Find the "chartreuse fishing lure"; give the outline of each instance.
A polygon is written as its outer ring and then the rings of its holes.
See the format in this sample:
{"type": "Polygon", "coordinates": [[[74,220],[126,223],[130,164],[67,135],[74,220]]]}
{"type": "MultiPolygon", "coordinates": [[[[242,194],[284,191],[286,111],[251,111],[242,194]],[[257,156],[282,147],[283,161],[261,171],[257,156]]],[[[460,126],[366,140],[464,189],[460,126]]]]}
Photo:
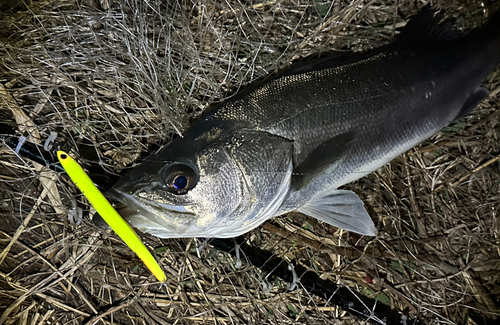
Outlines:
{"type": "Polygon", "coordinates": [[[116,233],[141,259],[144,263],[160,282],[165,282],[167,278],[165,274],[149,251],[141,241],[131,226],[121,217],[95,185],[79,164],[64,151],[58,151],[57,154],[59,161],[70,178],[88,200],[95,209],[106,222],[116,233]]]}

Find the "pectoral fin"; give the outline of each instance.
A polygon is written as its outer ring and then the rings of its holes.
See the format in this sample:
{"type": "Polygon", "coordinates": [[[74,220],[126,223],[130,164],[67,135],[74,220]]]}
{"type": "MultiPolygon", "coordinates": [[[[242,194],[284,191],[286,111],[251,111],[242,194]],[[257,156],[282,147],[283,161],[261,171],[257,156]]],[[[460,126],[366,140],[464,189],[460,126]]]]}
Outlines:
{"type": "Polygon", "coordinates": [[[352,231],[364,235],[375,236],[375,226],[364,206],[363,202],[354,192],[346,190],[336,190],[324,196],[315,198],[304,205],[299,211],[331,225],[342,229],[352,231]]]}
{"type": "Polygon", "coordinates": [[[299,190],[303,188],[317,175],[324,173],[327,169],[334,168],[343,157],[345,157],[355,138],[355,132],[348,132],[339,135],[331,139],[326,141],[313,150],[304,161],[293,170],[292,187],[295,190],[299,190]]]}

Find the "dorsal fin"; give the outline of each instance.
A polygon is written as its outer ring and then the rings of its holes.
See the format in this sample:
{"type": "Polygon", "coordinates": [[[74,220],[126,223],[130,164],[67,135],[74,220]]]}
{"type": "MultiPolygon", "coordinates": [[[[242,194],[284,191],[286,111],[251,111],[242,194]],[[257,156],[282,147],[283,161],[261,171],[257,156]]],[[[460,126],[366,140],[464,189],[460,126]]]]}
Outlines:
{"type": "Polygon", "coordinates": [[[381,47],[377,49],[358,53],[348,51],[343,53],[327,54],[320,58],[306,58],[302,61],[296,62],[289,68],[277,74],[276,78],[285,76],[294,75],[311,71],[321,70],[355,62],[374,55],[395,45],[398,46],[430,44],[434,44],[445,43],[460,38],[459,32],[455,30],[450,22],[439,23],[441,19],[441,15],[434,15],[435,11],[428,6],[421,9],[419,13],[411,18],[401,32],[399,36],[386,47],[381,47]]]}
{"type": "Polygon", "coordinates": [[[392,43],[399,45],[412,45],[447,42],[458,39],[460,35],[453,27],[451,23],[447,22],[440,24],[441,15],[434,15],[434,11],[427,6],[426,6],[415,16],[411,18],[401,32],[397,39],[392,43]]]}

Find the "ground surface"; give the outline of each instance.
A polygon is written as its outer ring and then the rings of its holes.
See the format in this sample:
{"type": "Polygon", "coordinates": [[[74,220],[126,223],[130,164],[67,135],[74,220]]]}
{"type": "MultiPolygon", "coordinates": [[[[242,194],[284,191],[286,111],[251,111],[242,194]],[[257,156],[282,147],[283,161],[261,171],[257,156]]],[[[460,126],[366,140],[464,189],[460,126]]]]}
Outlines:
{"type": "MultiPolygon", "coordinates": [[[[109,173],[121,173],[186,128],[208,107],[248,84],[288,66],[294,60],[335,50],[369,50],[389,42],[426,1],[198,1],[101,1],[43,0],[19,5],[12,1],[3,5],[0,23],[0,120],[33,142],[43,144],[52,130],[58,132],[58,143],[88,166],[94,165],[109,173]]],[[[377,238],[360,238],[296,213],[276,218],[246,235],[249,244],[271,252],[297,266],[302,266],[329,280],[431,324],[473,324],[475,319],[494,319],[500,314],[500,241],[500,205],[499,138],[500,72],[499,68],[484,83],[493,92],[467,117],[370,175],[348,186],[362,197],[379,230],[377,238]]],[[[194,239],[163,240],[143,234],[143,240],[156,254],[169,279],[167,286],[159,286],[141,263],[114,234],[95,227],[90,221],[89,206],[72,184],[28,160],[21,161],[4,144],[0,149],[0,324],[192,324],[256,324],[313,323],[358,324],[359,320],[303,289],[287,290],[287,283],[244,262],[238,269],[234,258],[209,246],[197,251],[202,241],[194,239]],[[78,225],[67,217],[73,205],[83,208],[84,220],[78,225]]],[[[499,1],[430,1],[430,6],[437,9],[463,33],[482,24],[499,1]]]]}

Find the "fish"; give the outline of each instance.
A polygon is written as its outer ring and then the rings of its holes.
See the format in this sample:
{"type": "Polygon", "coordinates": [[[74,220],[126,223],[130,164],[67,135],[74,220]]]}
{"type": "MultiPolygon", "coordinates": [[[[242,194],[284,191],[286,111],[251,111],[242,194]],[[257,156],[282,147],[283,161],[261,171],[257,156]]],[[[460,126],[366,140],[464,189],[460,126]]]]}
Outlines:
{"type": "Polygon", "coordinates": [[[482,27],[462,36],[448,23],[441,23],[434,10],[426,7],[409,20],[398,36],[386,46],[367,52],[328,56],[297,64],[274,76],[252,85],[209,109],[182,135],[151,155],[121,178],[108,192],[109,197],[126,205],[130,211],[124,216],[135,228],[162,238],[202,237],[213,238],[230,238],[249,232],[270,218],[294,211],[298,211],[333,226],[362,235],[376,236],[377,229],[358,194],[340,187],[376,170],[468,113],[490,93],[480,83],[500,64],[500,15],[497,11],[482,27]]]}

